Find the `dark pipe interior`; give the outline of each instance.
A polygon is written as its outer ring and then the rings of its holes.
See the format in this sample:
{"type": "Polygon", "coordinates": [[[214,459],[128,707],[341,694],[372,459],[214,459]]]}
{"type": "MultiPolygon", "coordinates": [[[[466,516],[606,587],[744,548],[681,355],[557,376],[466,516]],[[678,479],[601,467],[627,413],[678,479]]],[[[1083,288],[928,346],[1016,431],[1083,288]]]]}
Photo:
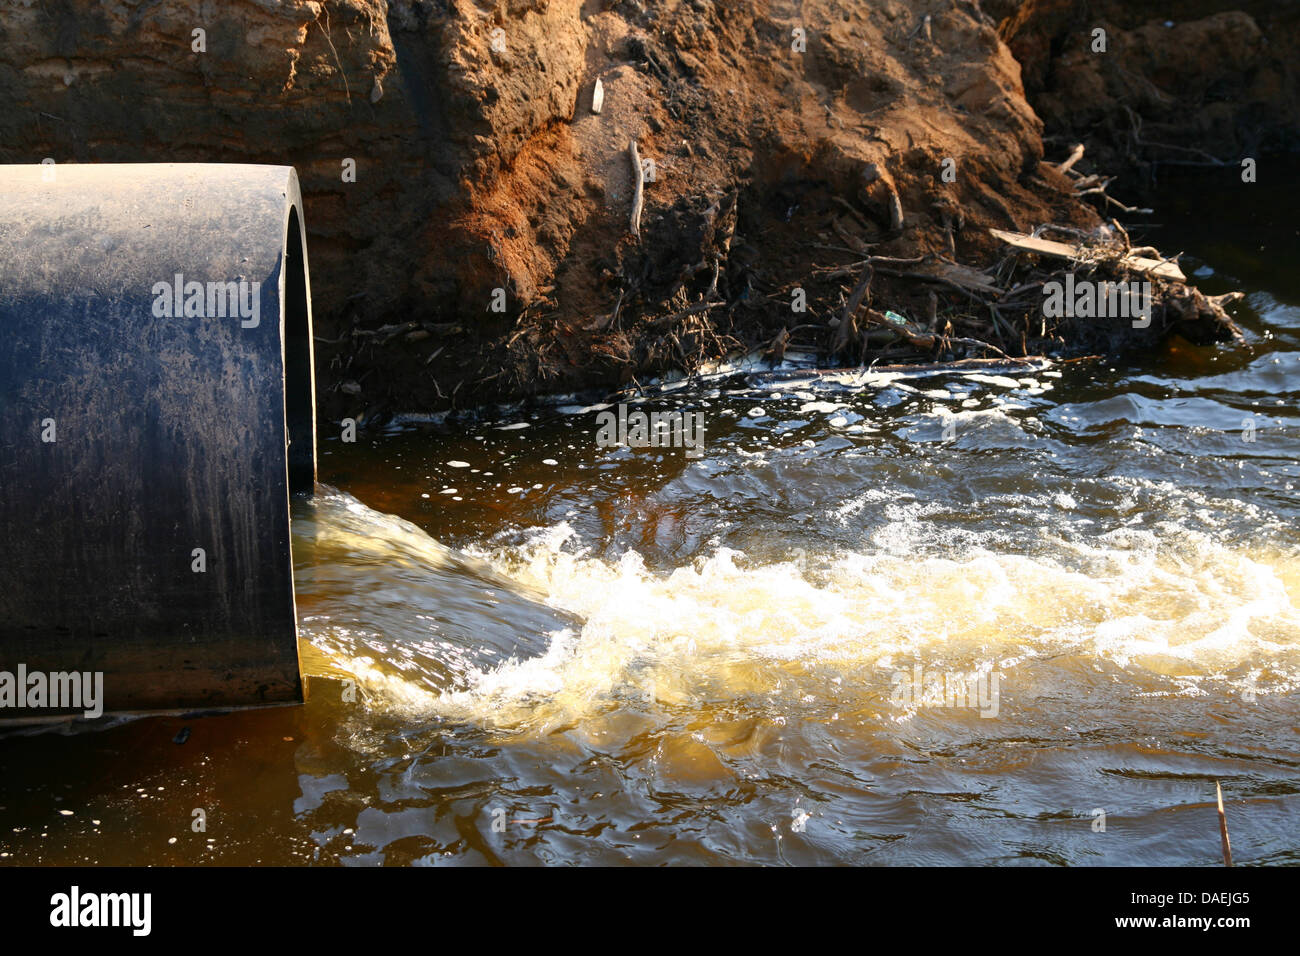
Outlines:
{"type": "Polygon", "coordinates": [[[304,250],[305,244],[297,208],[291,208],[285,245],[285,407],[288,438],[288,476],[290,493],[313,493],[315,480],[315,464],[311,353],[308,288],[304,250]]]}

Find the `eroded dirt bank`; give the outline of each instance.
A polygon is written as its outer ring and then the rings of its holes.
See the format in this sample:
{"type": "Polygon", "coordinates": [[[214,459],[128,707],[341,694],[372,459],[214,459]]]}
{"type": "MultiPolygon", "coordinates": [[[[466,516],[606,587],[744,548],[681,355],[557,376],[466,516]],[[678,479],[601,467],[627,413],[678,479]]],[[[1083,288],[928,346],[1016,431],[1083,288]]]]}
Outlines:
{"type": "Polygon", "coordinates": [[[984,342],[1009,355],[1150,343],[1174,328],[1207,338],[1229,334],[1214,304],[1172,283],[1159,286],[1156,321],[1141,334],[1116,324],[1043,322],[1037,297],[1005,298],[1018,277],[990,228],[1026,232],[1050,222],[1092,235],[1114,211],[1101,195],[1078,197],[1080,172],[1117,173],[1156,160],[1205,158],[1236,164],[1247,151],[1295,146],[1297,16],[1246,3],[986,2],[916,0],[784,2],[501,0],[495,4],[420,0],[16,2],[0,6],[0,158],[7,162],[207,161],[289,163],[298,167],[306,200],[316,321],[320,412],[325,417],[473,405],[547,391],[618,385],[750,348],[815,347],[844,361],[937,359],[994,353],[958,340],[984,342]],[[654,166],[635,236],[630,141],[654,166]],[[951,262],[982,270],[1000,264],[997,296],[951,262]],[[878,325],[887,308],[914,320],[906,339],[878,325]],[[1076,141],[1088,148],[1070,176],[1057,169],[1076,141]],[[1090,50],[1095,28],[1107,30],[1107,53],[1090,50]],[[604,87],[601,113],[590,110],[596,79],[604,87]]]}

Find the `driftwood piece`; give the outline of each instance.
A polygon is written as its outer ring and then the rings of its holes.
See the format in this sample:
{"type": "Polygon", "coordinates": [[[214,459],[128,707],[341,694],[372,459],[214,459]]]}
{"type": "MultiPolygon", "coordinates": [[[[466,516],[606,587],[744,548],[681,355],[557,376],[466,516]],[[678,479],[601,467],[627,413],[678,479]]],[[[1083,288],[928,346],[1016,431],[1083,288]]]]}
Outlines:
{"type": "MultiPolygon", "coordinates": [[[[1078,259],[1086,256],[1086,250],[1081,247],[1034,237],[1025,234],[1005,231],[997,229],[990,229],[990,233],[1016,249],[1064,259],[1078,259]]],[[[1129,255],[1120,260],[1122,264],[1137,271],[1181,282],[1186,282],[1186,276],[1175,262],[1158,260],[1129,255]]]]}
{"type": "Polygon", "coordinates": [[[640,221],[643,204],[643,195],[645,178],[635,139],[630,142],[629,153],[633,169],[634,189],[630,220],[630,227],[633,235],[639,238],[640,232],[640,221]]]}

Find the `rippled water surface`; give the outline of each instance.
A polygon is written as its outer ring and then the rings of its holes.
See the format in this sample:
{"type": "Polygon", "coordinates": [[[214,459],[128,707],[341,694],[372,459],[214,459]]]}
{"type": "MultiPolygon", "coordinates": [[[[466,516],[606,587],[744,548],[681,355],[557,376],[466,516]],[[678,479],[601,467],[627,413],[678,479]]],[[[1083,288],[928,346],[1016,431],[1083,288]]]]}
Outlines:
{"type": "Polygon", "coordinates": [[[1223,782],[1237,863],[1300,863],[1300,541],[1295,533],[1300,479],[1300,288],[1288,269],[1300,240],[1275,203],[1206,212],[1174,182],[1155,201],[1164,215],[1146,238],[1190,249],[1184,264],[1207,292],[1243,288],[1246,348],[1198,348],[1182,341],[1140,360],[1075,363],[1013,376],[873,378],[856,392],[795,381],[760,390],[707,392],[652,406],[704,412],[706,453],[596,447],[596,409],[576,404],[322,444],[320,495],[296,503],[294,533],[308,705],[204,718],[150,718],[91,733],[25,735],[0,741],[0,848],[6,862],[551,863],[1212,864],[1219,856],[1214,780],[1223,782]],[[195,807],[208,814],[205,833],[190,826],[195,807]]]}

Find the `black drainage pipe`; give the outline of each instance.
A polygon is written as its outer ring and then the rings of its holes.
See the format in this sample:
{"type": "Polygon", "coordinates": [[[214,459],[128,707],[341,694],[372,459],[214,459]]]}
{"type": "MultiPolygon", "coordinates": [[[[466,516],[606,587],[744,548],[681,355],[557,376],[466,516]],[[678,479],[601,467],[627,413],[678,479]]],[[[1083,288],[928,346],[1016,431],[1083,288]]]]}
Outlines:
{"type": "Polygon", "coordinates": [[[309,280],[299,184],[292,167],[167,164],[0,166],[0,719],[76,712],[215,708],[302,700],[290,544],[289,494],[313,490],[315,479],[314,387],[309,280]],[[78,674],[82,700],[73,699],[73,674],[78,674]],[[93,701],[95,679],[102,680],[102,699],[93,701]]]}

